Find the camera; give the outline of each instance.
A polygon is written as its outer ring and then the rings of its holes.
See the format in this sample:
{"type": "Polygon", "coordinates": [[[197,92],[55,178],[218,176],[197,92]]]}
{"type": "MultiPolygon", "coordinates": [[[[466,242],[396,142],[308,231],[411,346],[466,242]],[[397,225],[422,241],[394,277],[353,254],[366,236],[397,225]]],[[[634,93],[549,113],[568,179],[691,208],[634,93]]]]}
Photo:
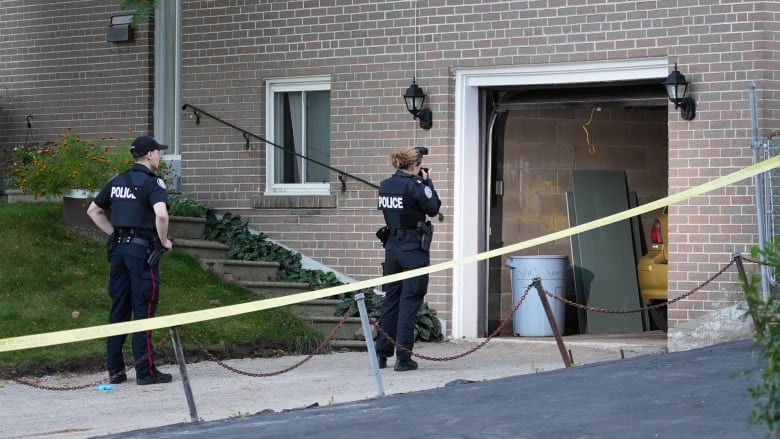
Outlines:
{"type": "Polygon", "coordinates": [[[428,174],[429,172],[429,168],[427,168],[423,167],[418,173],[418,176],[423,177],[424,177],[423,172],[424,170],[425,174],[428,174]]]}

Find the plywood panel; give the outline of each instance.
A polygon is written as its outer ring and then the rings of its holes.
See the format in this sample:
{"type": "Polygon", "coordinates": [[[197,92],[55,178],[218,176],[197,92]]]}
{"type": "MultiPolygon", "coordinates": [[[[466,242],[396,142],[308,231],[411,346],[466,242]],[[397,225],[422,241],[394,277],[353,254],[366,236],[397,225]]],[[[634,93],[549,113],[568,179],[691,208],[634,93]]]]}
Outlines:
{"type": "MultiPolygon", "coordinates": [[[[579,253],[574,258],[576,280],[580,289],[577,293],[578,302],[593,307],[615,310],[622,309],[635,309],[641,307],[636,272],[636,259],[633,228],[630,219],[579,234],[573,249],[579,253]]],[[[629,209],[629,197],[625,173],[621,171],[589,170],[573,170],[573,207],[575,224],[581,224],[629,209]]],[[[588,311],[584,324],[587,333],[642,332],[644,329],[641,314],[617,314],[588,311]]]]}

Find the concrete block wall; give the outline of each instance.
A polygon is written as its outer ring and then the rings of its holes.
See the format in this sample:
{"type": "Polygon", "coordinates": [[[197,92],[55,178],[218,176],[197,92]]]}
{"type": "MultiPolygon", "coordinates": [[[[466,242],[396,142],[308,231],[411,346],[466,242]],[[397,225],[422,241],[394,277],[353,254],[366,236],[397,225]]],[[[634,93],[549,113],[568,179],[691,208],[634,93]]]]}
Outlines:
{"type": "MultiPolygon", "coordinates": [[[[572,191],[572,171],[577,170],[625,170],[629,190],[637,193],[640,205],[667,196],[667,113],[656,108],[628,109],[618,106],[598,108],[598,111],[588,108],[549,110],[522,110],[509,112],[504,135],[503,179],[504,183],[502,241],[506,244],[516,243],[569,228],[569,223],[566,193],[572,191]],[[588,138],[582,127],[588,121],[588,138]]],[[[570,239],[565,238],[524,250],[516,255],[566,255],[570,264],[574,263],[571,253],[570,239]]],[[[503,273],[501,289],[501,316],[507,315],[514,308],[509,273],[503,273]]],[[[650,228],[659,210],[642,216],[645,237],[649,237],[650,228]]],[[[566,295],[575,300],[573,280],[566,295]]],[[[502,266],[507,262],[504,256],[502,266]]]]}

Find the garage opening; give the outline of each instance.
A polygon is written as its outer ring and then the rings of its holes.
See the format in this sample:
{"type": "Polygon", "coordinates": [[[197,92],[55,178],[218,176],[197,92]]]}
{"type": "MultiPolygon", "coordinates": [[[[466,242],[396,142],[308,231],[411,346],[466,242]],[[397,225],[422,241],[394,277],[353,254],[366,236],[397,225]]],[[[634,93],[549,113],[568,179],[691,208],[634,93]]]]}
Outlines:
{"type": "MultiPolygon", "coordinates": [[[[621,179],[625,182],[626,202],[643,204],[666,196],[668,191],[668,103],[664,87],[655,79],[622,82],[487,88],[482,90],[489,121],[486,139],[489,154],[488,235],[487,240],[490,250],[568,228],[574,220],[572,199],[576,190],[580,192],[580,212],[592,206],[596,215],[600,204],[613,201],[621,179]]],[[[525,250],[517,255],[566,255],[572,268],[567,277],[566,298],[581,303],[596,294],[615,299],[604,303],[641,305],[636,274],[636,263],[646,250],[646,239],[658,211],[648,213],[638,220],[630,233],[597,237],[582,245],[599,245],[601,253],[622,253],[622,268],[615,267],[606,257],[603,264],[593,264],[594,248],[585,251],[577,248],[577,243],[567,238],[525,250]],[[583,270],[591,271],[589,279],[583,279],[583,270]],[[594,288],[587,292],[583,282],[594,288]],[[624,256],[630,253],[632,261],[624,256]]],[[[607,316],[607,321],[567,305],[564,333],[568,335],[582,333],[637,332],[658,329],[647,315],[636,314],[628,318],[607,316]]],[[[486,315],[486,332],[491,334],[514,307],[506,260],[510,255],[489,260],[487,280],[486,315]]],[[[512,328],[507,325],[504,335],[511,335],[512,328]]]]}

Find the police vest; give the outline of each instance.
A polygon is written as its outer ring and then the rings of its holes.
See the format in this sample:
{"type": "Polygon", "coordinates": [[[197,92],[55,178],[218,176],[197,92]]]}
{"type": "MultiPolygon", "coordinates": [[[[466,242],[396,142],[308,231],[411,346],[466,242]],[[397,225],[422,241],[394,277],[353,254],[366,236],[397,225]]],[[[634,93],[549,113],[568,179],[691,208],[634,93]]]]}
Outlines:
{"type": "Polygon", "coordinates": [[[145,166],[136,164],[133,168],[114,177],[95,199],[95,204],[104,209],[111,207],[110,221],[114,228],[126,228],[141,229],[153,232],[156,228],[155,215],[152,205],[161,201],[167,203],[167,192],[163,182],[145,166]]]}
{"type": "Polygon", "coordinates": [[[377,208],[383,212],[387,226],[396,229],[405,229],[417,227],[417,222],[425,220],[425,214],[418,204],[417,197],[420,195],[416,192],[423,189],[417,186],[424,186],[417,181],[415,177],[399,171],[391,177],[381,182],[378,195],[378,201],[377,208]]]}

